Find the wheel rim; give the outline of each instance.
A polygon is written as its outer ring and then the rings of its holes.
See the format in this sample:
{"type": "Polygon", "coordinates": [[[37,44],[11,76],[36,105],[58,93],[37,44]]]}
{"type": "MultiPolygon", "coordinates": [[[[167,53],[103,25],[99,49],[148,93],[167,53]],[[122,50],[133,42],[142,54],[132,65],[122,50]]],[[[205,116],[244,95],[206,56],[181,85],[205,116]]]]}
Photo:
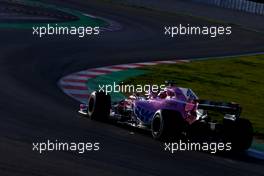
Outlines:
{"type": "Polygon", "coordinates": [[[162,125],[161,120],[159,115],[158,115],[153,119],[152,126],[152,131],[154,136],[158,136],[160,134],[162,127],[162,125]]]}
{"type": "Polygon", "coordinates": [[[89,101],[89,103],[88,108],[89,112],[93,112],[94,108],[95,99],[92,97],[89,101]]]}

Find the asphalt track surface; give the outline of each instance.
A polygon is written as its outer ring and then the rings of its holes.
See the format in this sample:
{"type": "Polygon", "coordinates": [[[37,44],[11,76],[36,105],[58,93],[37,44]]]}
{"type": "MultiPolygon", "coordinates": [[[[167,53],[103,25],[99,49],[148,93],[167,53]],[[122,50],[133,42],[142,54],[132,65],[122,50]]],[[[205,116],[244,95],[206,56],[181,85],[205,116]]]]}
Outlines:
{"type": "Polygon", "coordinates": [[[0,78],[1,82],[0,91],[0,116],[1,120],[0,127],[0,176],[7,176],[21,175],[25,176],[42,175],[54,176],[65,175],[182,175],[263,175],[263,162],[243,155],[235,156],[215,156],[210,154],[197,152],[178,152],[172,155],[163,151],[162,143],[155,141],[148,135],[137,132],[133,133],[129,130],[114,125],[102,123],[79,117],[77,113],[78,103],[65,95],[58,89],[57,82],[60,77],[83,69],[107,65],[144,61],[159,60],[171,58],[188,58],[238,54],[263,51],[263,45],[264,39],[263,35],[234,27],[232,36],[214,39],[202,37],[185,37],[171,40],[163,36],[163,25],[168,24],[174,24],[178,22],[197,24],[207,24],[208,22],[192,18],[133,8],[111,5],[105,5],[91,1],[71,0],[55,2],[92,14],[108,18],[117,21],[123,25],[123,30],[116,32],[106,32],[99,38],[94,37],[83,39],[64,37],[53,37],[41,39],[32,36],[30,30],[0,29],[0,78]],[[81,155],[69,152],[50,152],[42,155],[32,151],[32,142],[45,141],[52,140],[69,141],[100,142],[101,152],[88,152],[81,155]]]}

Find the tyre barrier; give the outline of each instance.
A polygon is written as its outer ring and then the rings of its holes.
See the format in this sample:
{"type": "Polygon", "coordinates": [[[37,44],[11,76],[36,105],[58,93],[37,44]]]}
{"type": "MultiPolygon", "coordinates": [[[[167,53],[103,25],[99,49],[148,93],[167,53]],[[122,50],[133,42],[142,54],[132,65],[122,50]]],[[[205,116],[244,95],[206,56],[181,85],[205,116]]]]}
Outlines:
{"type": "Polygon", "coordinates": [[[264,1],[262,0],[191,0],[198,3],[203,3],[218,6],[224,8],[232,9],[245,12],[250,13],[261,15],[264,15],[264,1]]]}

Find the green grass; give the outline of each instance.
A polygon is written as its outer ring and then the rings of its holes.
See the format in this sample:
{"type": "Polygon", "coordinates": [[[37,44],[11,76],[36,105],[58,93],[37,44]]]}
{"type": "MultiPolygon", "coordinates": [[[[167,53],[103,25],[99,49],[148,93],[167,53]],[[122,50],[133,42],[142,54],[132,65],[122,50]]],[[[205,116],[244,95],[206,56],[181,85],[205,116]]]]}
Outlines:
{"type": "Polygon", "coordinates": [[[181,87],[189,87],[198,95],[200,99],[206,99],[224,101],[231,101],[239,103],[243,108],[242,117],[249,119],[253,124],[256,135],[257,134],[264,135],[264,55],[258,55],[256,56],[250,56],[236,57],[221,59],[214,59],[203,61],[192,61],[191,63],[187,63],[168,65],[163,65],[144,67],[143,70],[148,71],[144,75],[131,78],[125,81],[126,84],[163,84],[165,80],[173,80],[181,87]]]}

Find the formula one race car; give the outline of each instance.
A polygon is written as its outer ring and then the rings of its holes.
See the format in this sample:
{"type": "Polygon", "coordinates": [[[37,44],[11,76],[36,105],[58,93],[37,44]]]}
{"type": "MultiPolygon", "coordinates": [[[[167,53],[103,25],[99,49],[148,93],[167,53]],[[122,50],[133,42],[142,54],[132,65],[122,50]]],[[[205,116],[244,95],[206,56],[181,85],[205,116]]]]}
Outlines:
{"type": "Polygon", "coordinates": [[[176,87],[171,83],[168,84],[164,90],[157,93],[150,92],[147,96],[132,95],[128,98],[116,103],[111,103],[111,97],[103,92],[96,91],[91,94],[88,101],[88,104],[81,104],[80,107],[79,113],[88,116],[92,119],[103,121],[109,120],[113,120],[119,123],[127,124],[138,128],[150,130],[154,139],[164,140],[173,137],[179,137],[184,136],[191,140],[198,140],[206,138],[215,141],[228,142],[232,142],[232,149],[237,150],[247,150],[251,145],[253,137],[253,129],[249,120],[240,118],[240,114],[242,109],[239,104],[231,102],[231,103],[218,102],[205,100],[199,100],[195,93],[191,89],[187,88],[176,87]],[[221,114],[221,119],[216,120],[211,117],[217,114],[221,114]]]}

